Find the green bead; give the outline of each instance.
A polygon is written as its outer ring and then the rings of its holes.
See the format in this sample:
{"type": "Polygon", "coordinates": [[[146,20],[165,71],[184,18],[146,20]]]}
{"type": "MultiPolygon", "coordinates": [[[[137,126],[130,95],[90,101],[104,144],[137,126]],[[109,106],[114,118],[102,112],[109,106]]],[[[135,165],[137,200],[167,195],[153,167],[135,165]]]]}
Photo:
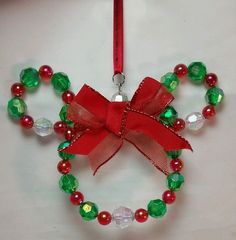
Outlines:
{"type": "Polygon", "coordinates": [[[74,123],[73,122],[69,120],[68,120],[67,116],[69,107],[69,105],[67,104],[63,106],[60,111],[59,116],[61,120],[61,121],[65,122],[65,123],[70,125],[74,123]]]}
{"type": "Polygon", "coordinates": [[[80,214],[83,219],[83,220],[87,221],[91,221],[95,219],[98,215],[98,208],[96,204],[92,202],[87,201],[87,202],[82,203],[80,206],[80,214]]]}
{"type": "Polygon", "coordinates": [[[54,89],[57,93],[61,93],[60,94],[69,89],[70,85],[70,81],[68,77],[65,73],[59,72],[60,73],[56,73],[52,76],[52,80],[51,81],[54,89]]]}
{"type": "Polygon", "coordinates": [[[167,177],[167,186],[170,190],[175,191],[179,191],[182,186],[185,180],[184,181],[184,176],[177,172],[172,172],[174,173],[170,173],[167,177]]]}
{"type": "Polygon", "coordinates": [[[167,106],[164,111],[160,114],[160,121],[165,124],[169,126],[173,124],[177,118],[178,116],[178,114],[175,109],[171,106],[167,106]]]}
{"type": "Polygon", "coordinates": [[[165,202],[161,201],[163,200],[158,199],[150,201],[147,208],[148,210],[149,215],[154,218],[159,218],[165,215],[166,211],[167,213],[167,208],[165,202]]]}
{"type": "Polygon", "coordinates": [[[161,81],[164,86],[168,89],[168,91],[172,92],[176,90],[179,84],[179,80],[176,74],[174,73],[168,72],[170,73],[168,73],[161,77],[161,81]]]}
{"type": "Polygon", "coordinates": [[[40,80],[39,74],[37,70],[33,68],[29,68],[22,70],[20,74],[20,80],[21,82],[26,88],[33,89],[39,86],[40,80]]]}
{"type": "Polygon", "coordinates": [[[195,62],[191,63],[188,67],[188,74],[189,78],[193,81],[192,82],[199,84],[197,83],[202,83],[207,72],[206,66],[201,62],[195,62]]]}
{"type": "Polygon", "coordinates": [[[212,105],[216,106],[222,102],[224,98],[224,94],[223,90],[217,87],[213,87],[209,89],[208,90],[205,96],[207,102],[212,105]]]}
{"type": "Polygon", "coordinates": [[[59,181],[59,185],[60,189],[66,193],[72,193],[76,191],[79,185],[78,181],[75,176],[74,176],[71,174],[64,174],[66,175],[62,175],[59,181]]]}
{"type": "Polygon", "coordinates": [[[169,158],[173,159],[177,158],[182,154],[182,150],[177,150],[173,151],[167,151],[166,153],[169,158]]]}
{"type": "MultiPolygon", "coordinates": [[[[61,159],[66,160],[70,160],[76,157],[74,156],[76,155],[67,153],[63,152],[60,152],[58,151],[58,154],[61,159]]],[[[70,143],[69,141],[65,141],[63,142],[58,146],[58,150],[66,148],[67,147],[71,144],[70,143]]]]}
{"type": "Polygon", "coordinates": [[[22,99],[15,97],[13,98],[8,102],[8,106],[7,107],[8,113],[12,118],[17,119],[21,118],[25,113],[27,109],[27,107],[25,103],[22,99]]]}

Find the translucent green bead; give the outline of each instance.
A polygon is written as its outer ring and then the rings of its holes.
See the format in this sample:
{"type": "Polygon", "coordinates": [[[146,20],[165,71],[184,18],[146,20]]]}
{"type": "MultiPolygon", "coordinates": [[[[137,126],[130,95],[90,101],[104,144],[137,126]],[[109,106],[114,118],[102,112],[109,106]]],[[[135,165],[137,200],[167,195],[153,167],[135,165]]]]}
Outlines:
{"type": "Polygon", "coordinates": [[[7,109],[8,111],[9,116],[15,119],[18,119],[22,117],[25,113],[27,109],[27,107],[25,103],[22,99],[15,97],[11,99],[8,103],[7,109]]]}
{"type": "Polygon", "coordinates": [[[173,159],[177,158],[182,154],[182,150],[177,150],[173,151],[167,151],[166,153],[169,158],[173,159]]]}
{"type": "Polygon", "coordinates": [[[175,109],[171,106],[167,106],[164,111],[160,114],[160,121],[165,124],[169,126],[173,124],[177,118],[178,116],[178,114],[175,109]]]}
{"type": "Polygon", "coordinates": [[[71,174],[64,174],[66,175],[62,175],[59,181],[59,185],[60,189],[66,193],[72,193],[76,191],[79,185],[78,181],[75,176],[74,176],[71,174]]]}
{"type": "Polygon", "coordinates": [[[168,89],[168,91],[172,92],[176,90],[179,84],[179,80],[176,74],[174,73],[168,72],[170,73],[168,73],[161,77],[161,81],[164,86],[168,89]]]}
{"type": "Polygon", "coordinates": [[[150,201],[147,208],[148,210],[149,215],[154,218],[159,218],[165,215],[166,211],[167,213],[167,208],[165,202],[161,201],[163,200],[158,199],[150,201]]]}
{"type": "Polygon", "coordinates": [[[67,104],[63,106],[60,111],[59,116],[61,120],[62,121],[70,125],[74,123],[73,122],[69,120],[68,119],[67,117],[69,105],[67,104]]]}
{"type": "Polygon", "coordinates": [[[91,221],[95,219],[98,215],[98,208],[96,204],[92,202],[87,201],[87,202],[82,203],[80,206],[80,214],[83,219],[83,220],[87,221],[91,221]]]}
{"type": "Polygon", "coordinates": [[[70,85],[70,81],[68,77],[65,73],[59,72],[60,73],[55,73],[53,76],[51,81],[54,89],[57,93],[61,93],[60,94],[69,89],[70,85]]]}
{"type": "Polygon", "coordinates": [[[33,68],[28,68],[23,70],[22,70],[20,74],[20,80],[21,82],[26,88],[33,89],[37,87],[38,87],[39,83],[40,83],[40,79],[39,74],[37,70],[33,68]]]}
{"type": "Polygon", "coordinates": [[[175,191],[179,191],[182,186],[184,182],[184,176],[177,172],[172,172],[174,173],[170,173],[167,177],[167,186],[170,190],[175,191]]]}
{"type": "Polygon", "coordinates": [[[207,102],[212,105],[216,106],[222,102],[224,98],[224,94],[223,90],[217,87],[213,87],[209,89],[208,90],[205,96],[207,102]]]}
{"type": "MultiPolygon", "coordinates": [[[[76,157],[74,156],[76,155],[67,153],[63,152],[60,152],[58,151],[58,154],[61,159],[66,160],[70,160],[76,157]]],[[[70,143],[69,141],[65,141],[63,142],[58,146],[58,150],[66,148],[67,147],[71,144],[70,143]]]]}
{"type": "Polygon", "coordinates": [[[198,83],[202,83],[207,72],[206,66],[201,62],[195,62],[191,63],[188,67],[188,74],[189,78],[193,81],[191,82],[198,83]]]}

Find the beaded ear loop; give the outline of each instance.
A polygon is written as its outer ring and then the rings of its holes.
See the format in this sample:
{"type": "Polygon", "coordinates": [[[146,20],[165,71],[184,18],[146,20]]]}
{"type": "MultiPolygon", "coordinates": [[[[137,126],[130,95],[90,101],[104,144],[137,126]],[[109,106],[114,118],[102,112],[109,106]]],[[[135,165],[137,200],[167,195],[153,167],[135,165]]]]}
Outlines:
{"type": "Polygon", "coordinates": [[[20,75],[21,83],[14,84],[11,89],[13,97],[8,104],[8,114],[15,119],[19,119],[22,127],[28,129],[34,127],[35,132],[42,137],[52,134],[52,124],[49,120],[41,119],[34,122],[32,117],[25,115],[26,105],[22,98],[26,89],[32,89],[38,87],[40,79],[47,82],[51,81],[56,92],[62,94],[62,99],[65,104],[59,114],[61,121],[54,124],[55,133],[64,134],[66,140],[59,145],[58,150],[59,156],[62,160],[58,163],[57,168],[62,175],[59,182],[60,189],[69,195],[71,203],[79,207],[79,212],[83,220],[90,221],[96,219],[102,225],[108,225],[113,221],[118,228],[128,227],[134,220],[141,223],[147,221],[149,217],[160,218],[166,214],[168,205],[176,201],[176,192],[180,190],[184,182],[184,177],[180,172],[183,167],[183,162],[180,158],[183,149],[191,149],[190,143],[176,133],[186,128],[196,131],[203,126],[205,119],[210,119],[216,114],[215,107],[223,101],[224,97],[223,90],[217,87],[217,76],[212,73],[207,74],[206,66],[200,62],[195,62],[187,66],[180,64],[175,67],[173,72],[165,74],[161,79],[161,83],[150,77],[144,78],[130,102],[122,89],[125,79],[123,72],[123,0],[114,0],[114,46],[113,50],[114,72],[113,81],[118,87],[118,92],[113,95],[111,102],[89,86],[84,85],[76,96],[69,90],[70,84],[68,77],[63,73],[53,73],[51,67],[44,65],[38,71],[32,68],[24,69],[20,75]],[[77,178],[71,174],[71,160],[75,158],[75,154],[87,155],[94,174],[118,152],[124,141],[128,141],[142,153],[155,167],[166,175],[167,189],[160,199],[151,200],[145,208],[140,208],[133,212],[130,208],[120,207],[114,210],[112,214],[107,211],[99,211],[98,206],[90,201],[85,201],[82,193],[77,190],[79,186],[77,178]],[[179,118],[176,110],[169,105],[174,98],[170,93],[175,91],[181,79],[187,75],[193,83],[199,84],[205,82],[208,89],[205,97],[208,105],[200,112],[194,112],[188,115],[185,119],[179,118]],[[170,158],[169,166],[172,172],[167,171],[170,158]]]}

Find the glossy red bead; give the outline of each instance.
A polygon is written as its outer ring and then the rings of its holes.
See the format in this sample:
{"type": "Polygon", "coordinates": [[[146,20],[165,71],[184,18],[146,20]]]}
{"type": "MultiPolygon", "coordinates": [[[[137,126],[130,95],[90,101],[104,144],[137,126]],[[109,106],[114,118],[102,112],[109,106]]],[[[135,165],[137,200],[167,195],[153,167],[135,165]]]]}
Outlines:
{"type": "Polygon", "coordinates": [[[135,218],[137,222],[142,223],[147,221],[148,217],[148,211],[144,209],[137,209],[135,212],[135,218]]]}
{"type": "Polygon", "coordinates": [[[59,173],[64,174],[68,174],[71,170],[71,164],[70,162],[66,160],[63,160],[59,162],[57,166],[57,169],[59,173]]]}
{"type": "Polygon", "coordinates": [[[42,80],[46,82],[49,82],[51,79],[53,75],[53,71],[51,67],[47,65],[44,65],[40,67],[39,71],[39,75],[42,80]]]}
{"type": "Polygon", "coordinates": [[[23,84],[19,83],[14,83],[11,88],[11,92],[13,96],[19,97],[23,96],[23,95],[25,92],[25,88],[23,84]]]}
{"type": "Polygon", "coordinates": [[[183,130],[185,127],[185,121],[183,119],[177,118],[172,127],[174,131],[178,132],[179,131],[183,130]]]}
{"type": "Polygon", "coordinates": [[[84,199],[84,195],[80,192],[73,192],[70,196],[70,200],[73,205],[77,205],[77,206],[81,204],[82,202],[83,204],[84,199]]]}
{"type": "Polygon", "coordinates": [[[76,134],[76,131],[72,128],[68,127],[65,131],[65,138],[67,141],[71,141],[75,138],[76,134]]]}
{"type": "Polygon", "coordinates": [[[207,119],[209,119],[215,116],[216,112],[214,106],[210,105],[209,105],[205,107],[204,108],[202,111],[203,116],[207,119]]]}
{"type": "Polygon", "coordinates": [[[171,203],[175,202],[176,198],[175,193],[172,191],[168,190],[164,192],[162,196],[163,201],[167,204],[173,204],[171,203]]]}
{"type": "Polygon", "coordinates": [[[72,102],[75,96],[75,94],[71,91],[67,90],[69,91],[65,91],[62,95],[62,99],[64,103],[69,104],[72,102]]]}
{"type": "Polygon", "coordinates": [[[34,121],[32,117],[28,115],[25,115],[20,118],[20,123],[23,128],[28,129],[32,128],[34,124],[34,121]]]}
{"type": "Polygon", "coordinates": [[[180,78],[184,77],[188,73],[188,69],[186,65],[182,64],[177,64],[179,65],[176,65],[174,69],[174,73],[180,78]]]}
{"type": "Polygon", "coordinates": [[[206,84],[210,87],[212,87],[216,86],[217,82],[218,82],[218,78],[216,74],[212,73],[208,73],[210,74],[206,74],[205,79],[206,84]]]}
{"type": "Polygon", "coordinates": [[[184,165],[183,161],[181,159],[175,158],[176,159],[172,159],[170,162],[170,167],[174,172],[178,172],[181,171],[184,165]]]}
{"type": "Polygon", "coordinates": [[[56,122],[54,125],[54,129],[55,133],[60,134],[64,134],[66,130],[66,124],[64,122],[60,121],[56,122]]]}
{"type": "Polygon", "coordinates": [[[110,213],[106,211],[103,211],[99,213],[97,217],[98,222],[102,225],[107,225],[111,223],[112,219],[112,217],[110,213]]]}

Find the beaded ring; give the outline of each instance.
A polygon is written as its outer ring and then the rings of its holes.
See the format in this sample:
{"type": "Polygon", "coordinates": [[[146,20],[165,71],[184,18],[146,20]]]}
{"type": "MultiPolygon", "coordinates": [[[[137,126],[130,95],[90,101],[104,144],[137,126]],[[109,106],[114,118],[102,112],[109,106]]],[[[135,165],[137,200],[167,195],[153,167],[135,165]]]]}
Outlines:
{"type": "Polygon", "coordinates": [[[69,105],[74,99],[74,93],[69,90],[70,86],[70,81],[68,77],[65,73],[59,72],[54,74],[51,67],[47,65],[43,65],[37,70],[33,68],[27,68],[21,71],[20,76],[20,82],[14,83],[11,87],[11,92],[13,97],[8,103],[7,109],[9,116],[13,119],[19,120],[21,127],[25,129],[32,129],[33,127],[35,133],[40,136],[44,137],[52,134],[53,130],[58,134],[63,134],[67,140],[71,140],[76,134],[76,132],[72,122],[67,120],[66,115],[67,109],[69,105]],[[61,121],[56,122],[53,126],[51,121],[45,118],[40,118],[35,121],[30,115],[26,115],[27,106],[23,99],[26,90],[34,90],[39,87],[40,83],[40,79],[41,80],[47,83],[51,82],[54,89],[57,94],[61,95],[62,100],[65,105],[61,109],[59,116],[61,121]]]}
{"type": "Polygon", "coordinates": [[[161,77],[162,84],[166,87],[168,91],[173,92],[177,89],[181,78],[188,76],[189,78],[194,84],[199,85],[203,83],[208,87],[205,97],[206,101],[208,105],[203,108],[202,112],[193,112],[187,115],[185,119],[178,118],[178,114],[175,109],[171,106],[167,106],[160,116],[160,121],[165,124],[173,128],[174,131],[179,131],[184,130],[185,126],[190,130],[195,131],[200,130],[203,126],[206,119],[210,119],[215,116],[216,112],[215,108],[223,101],[224,97],[224,93],[221,88],[217,87],[218,79],[217,75],[213,73],[208,73],[205,65],[201,62],[192,62],[188,67],[183,64],[178,64],[174,69],[174,73],[170,72],[161,77]]]}

